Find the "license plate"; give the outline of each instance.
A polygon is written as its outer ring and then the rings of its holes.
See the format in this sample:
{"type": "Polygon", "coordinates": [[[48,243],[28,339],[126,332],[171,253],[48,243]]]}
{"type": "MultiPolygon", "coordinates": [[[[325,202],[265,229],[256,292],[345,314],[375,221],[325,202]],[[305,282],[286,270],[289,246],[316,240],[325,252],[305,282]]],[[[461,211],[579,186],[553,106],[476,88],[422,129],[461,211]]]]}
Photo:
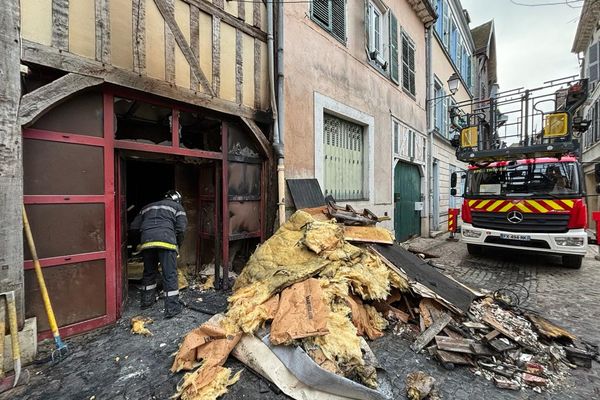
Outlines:
{"type": "Polygon", "coordinates": [[[507,234],[500,234],[500,238],[505,239],[516,240],[529,241],[531,240],[531,236],[527,235],[523,235],[507,234]]]}

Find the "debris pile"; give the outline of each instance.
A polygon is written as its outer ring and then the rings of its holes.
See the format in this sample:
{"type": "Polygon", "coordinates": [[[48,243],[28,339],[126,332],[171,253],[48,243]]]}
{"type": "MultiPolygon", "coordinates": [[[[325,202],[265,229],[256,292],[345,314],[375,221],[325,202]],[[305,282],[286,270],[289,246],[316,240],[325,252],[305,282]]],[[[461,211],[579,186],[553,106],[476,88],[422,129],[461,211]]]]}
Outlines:
{"type": "MultiPolygon", "coordinates": [[[[425,349],[446,366],[465,365],[473,367],[476,373],[494,380],[497,386],[511,388],[531,387],[537,390],[551,386],[564,374],[565,350],[552,342],[542,343],[538,334],[541,325],[559,335],[551,340],[573,340],[569,333],[544,320],[540,323],[531,322],[441,273],[420,258],[392,243],[394,239],[388,231],[374,226],[346,227],[326,218],[321,210],[299,210],[274,235],[257,249],[236,281],[227,312],[216,316],[187,334],[173,362],[172,372],[188,371],[178,386],[176,396],[185,399],[215,399],[240,377],[222,366],[231,353],[250,368],[275,384],[291,398],[335,399],[340,398],[384,399],[390,396],[378,389],[377,361],[364,338],[373,340],[383,336],[386,329],[411,340],[414,352],[425,349]]],[[[413,398],[424,398],[420,394],[433,386],[433,379],[416,375],[409,381],[414,383],[413,398]]]]}

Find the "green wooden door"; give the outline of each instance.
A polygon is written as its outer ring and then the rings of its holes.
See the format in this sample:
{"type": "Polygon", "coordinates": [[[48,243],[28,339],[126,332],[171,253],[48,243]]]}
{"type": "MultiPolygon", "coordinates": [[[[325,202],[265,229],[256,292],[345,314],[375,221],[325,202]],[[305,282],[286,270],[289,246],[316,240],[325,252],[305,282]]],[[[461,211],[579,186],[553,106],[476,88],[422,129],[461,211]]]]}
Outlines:
{"type": "Polygon", "coordinates": [[[396,240],[400,242],[406,240],[410,237],[416,235],[420,235],[420,211],[415,211],[415,203],[421,201],[420,189],[421,183],[421,179],[418,167],[407,163],[400,162],[395,166],[394,177],[394,224],[396,240]]]}

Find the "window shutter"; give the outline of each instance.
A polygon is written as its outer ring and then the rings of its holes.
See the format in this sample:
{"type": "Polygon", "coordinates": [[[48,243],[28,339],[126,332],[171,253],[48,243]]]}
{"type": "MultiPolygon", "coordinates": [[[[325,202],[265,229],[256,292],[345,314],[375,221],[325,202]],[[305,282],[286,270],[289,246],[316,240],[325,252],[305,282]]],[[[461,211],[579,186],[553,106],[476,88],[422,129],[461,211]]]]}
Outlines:
{"type": "Polygon", "coordinates": [[[411,43],[409,50],[409,57],[408,62],[409,66],[410,82],[410,86],[409,90],[413,95],[416,94],[415,85],[415,50],[411,43]]]}
{"type": "Polygon", "coordinates": [[[329,4],[331,0],[313,0],[312,5],[312,14],[313,18],[314,18],[328,27],[330,26],[329,19],[329,4]]]}
{"type": "Polygon", "coordinates": [[[390,77],[392,81],[398,84],[399,82],[399,69],[398,46],[398,23],[397,19],[393,13],[389,11],[390,37],[390,77]]]}
{"type": "Polygon", "coordinates": [[[403,34],[402,36],[402,73],[402,84],[405,89],[409,90],[409,69],[408,62],[409,46],[407,38],[403,34]]]}
{"type": "Polygon", "coordinates": [[[594,84],[599,78],[599,73],[598,69],[599,63],[599,54],[598,50],[599,42],[593,44],[589,47],[588,54],[588,71],[589,83],[593,89],[594,84]]]}
{"type": "Polygon", "coordinates": [[[346,41],[345,30],[345,0],[329,0],[332,4],[332,16],[331,27],[333,35],[339,39],[345,42],[346,41]]]}
{"type": "Polygon", "coordinates": [[[365,19],[366,41],[366,47],[370,53],[372,50],[372,39],[370,35],[370,29],[371,9],[371,5],[368,0],[365,0],[365,19]]]}

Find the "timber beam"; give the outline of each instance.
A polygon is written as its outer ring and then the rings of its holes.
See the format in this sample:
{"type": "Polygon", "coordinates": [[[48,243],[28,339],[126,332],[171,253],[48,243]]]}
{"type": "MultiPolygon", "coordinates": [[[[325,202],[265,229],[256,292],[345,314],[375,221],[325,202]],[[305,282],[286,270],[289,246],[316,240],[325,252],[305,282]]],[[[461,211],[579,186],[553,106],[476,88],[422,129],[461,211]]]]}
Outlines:
{"type": "Polygon", "coordinates": [[[23,62],[41,65],[64,71],[101,79],[104,82],[136,90],[209,109],[215,111],[252,119],[269,124],[271,120],[269,113],[259,111],[236,103],[211,96],[205,93],[179,87],[164,81],[144,76],[77,55],[60,51],[55,48],[26,40],[22,40],[22,47],[21,58],[23,62]]]}
{"type": "Polygon", "coordinates": [[[27,94],[22,97],[19,109],[19,125],[25,127],[31,125],[41,115],[76,93],[84,89],[100,85],[104,82],[101,78],[83,75],[75,73],[69,73],[60,78],[27,94]]]}

